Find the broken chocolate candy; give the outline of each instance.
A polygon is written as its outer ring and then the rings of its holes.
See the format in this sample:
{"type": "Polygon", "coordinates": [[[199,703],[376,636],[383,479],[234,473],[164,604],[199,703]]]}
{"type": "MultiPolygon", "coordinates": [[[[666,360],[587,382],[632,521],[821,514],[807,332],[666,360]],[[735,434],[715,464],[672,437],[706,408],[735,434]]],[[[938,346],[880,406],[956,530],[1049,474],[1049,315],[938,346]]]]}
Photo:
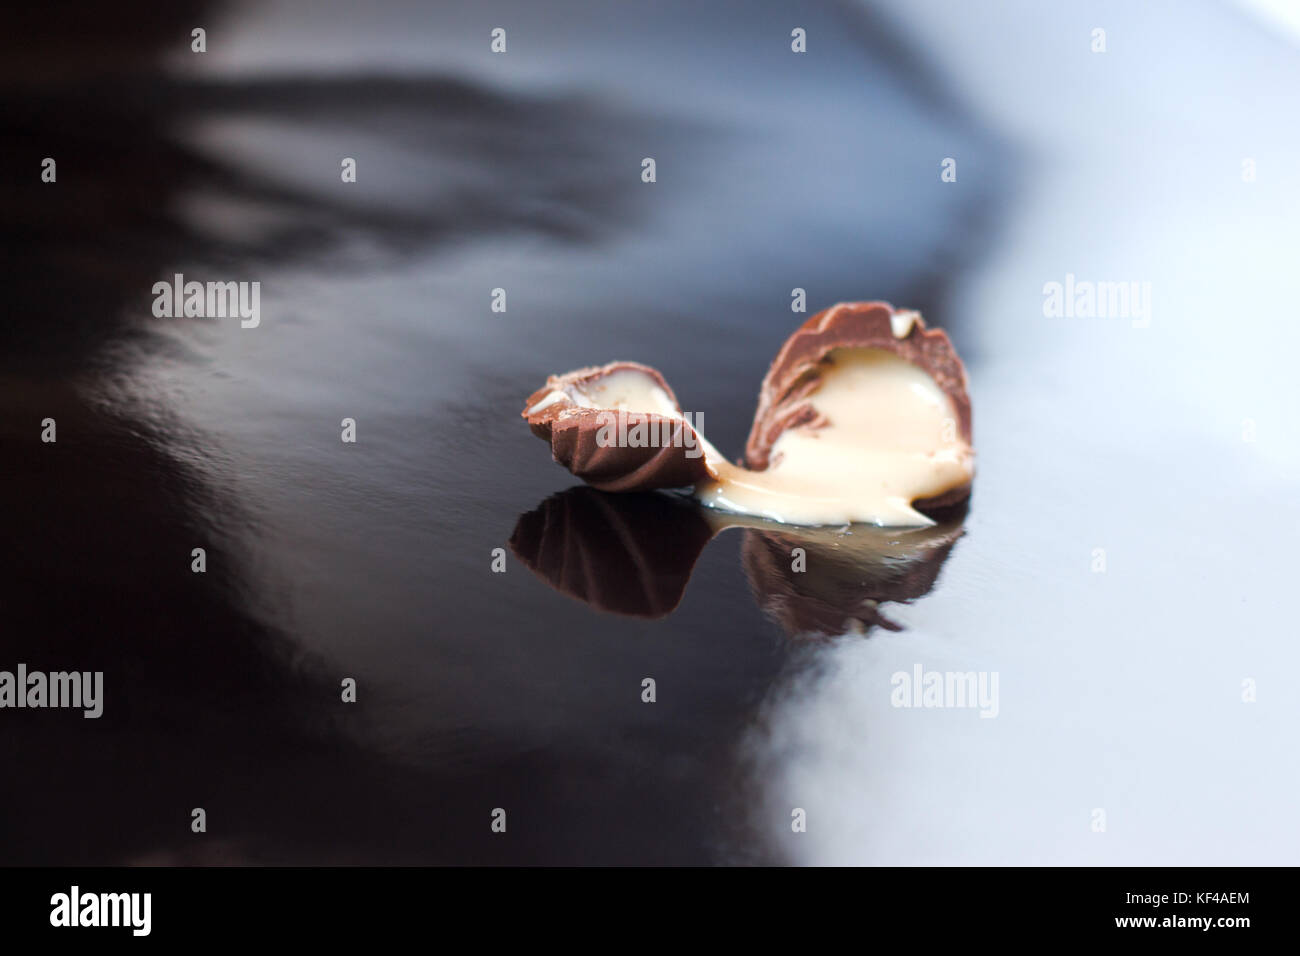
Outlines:
{"type": "Polygon", "coordinates": [[[647,366],[623,361],[553,377],[527,400],[523,413],[533,431],[550,442],[555,459],[598,489],[633,492],[694,484],[696,497],[710,507],[798,525],[838,525],[861,522],[887,526],[924,526],[934,522],[916,509],[951,505],[968,497],[973,470],[970,403],[964,369],[945,332],[927,329],[919,314],[878,302],[839,304],[812,317],[786,341],[764,378],[743,465],[727,462],[682,411],[662,374],[647,366]]]}
{"type": "MultiPolygon", "coordinates": [[[[786,429],[822,424],[811,400],[826,371],[833,351],[847,349],[868,349],[888,351],[923,371],[947,397],[953,411],[956,435],[968,446],[972,439],[971,406],[964,367],[944,330],[929,329],[917,311],[897,310],[885,302],[842,303],[810,317],[782,346],[761,385],[757,410],[746,446],[745,464],[758,472],[769,467],[772,448],[786,429]]],[[[959,502],[970,495],[969,479],[956,486],[913,503],[916,508],[936,508],[959,502]]]]}
{"type": "Polygon", "coordinates": [[[533,433],[551,443],[553,459],[596,488],[608,491],[638,491],[689,486],[710,477],[700,436],[685,418],[672,390],[657,370],[635,362],[614,362],[601,367],[591,367],[548,378],[546,385],[529,396],[522,413],[533,433]]]}

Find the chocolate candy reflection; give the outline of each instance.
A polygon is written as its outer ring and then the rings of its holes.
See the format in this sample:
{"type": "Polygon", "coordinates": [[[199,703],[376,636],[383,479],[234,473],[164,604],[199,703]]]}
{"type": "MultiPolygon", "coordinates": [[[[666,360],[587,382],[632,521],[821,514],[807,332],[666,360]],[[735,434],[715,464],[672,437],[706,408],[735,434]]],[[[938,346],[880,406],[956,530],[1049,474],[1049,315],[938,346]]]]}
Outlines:
{"type": "Polygon", "coordinates": [[[664,618],[679,605],[699,556],[712,537],[733,527],[742,530],[742,560],[756,603],[792,637],[833,636],[853,631],[865,634],[874,627],[901,629],[880,611],[883,603],[912,601],[930,592],[946,559],[963,532],[964,511],[951,513],[931,527],[898,530],[857,524],[846,529],[798,528],[704,509],[682,496],[661,493],[610,494],[587,487],[576,487],[550,497],[519,518],[509,544],[516,555],[548,585],[601,611],[647,618],[664,618]]]}

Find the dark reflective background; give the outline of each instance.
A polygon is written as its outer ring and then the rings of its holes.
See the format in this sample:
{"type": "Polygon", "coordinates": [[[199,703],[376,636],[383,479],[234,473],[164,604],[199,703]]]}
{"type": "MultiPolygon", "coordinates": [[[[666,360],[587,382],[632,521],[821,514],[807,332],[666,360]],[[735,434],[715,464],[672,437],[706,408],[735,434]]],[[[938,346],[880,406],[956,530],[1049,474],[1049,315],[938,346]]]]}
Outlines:
{"type": "Polygon", "coordinates": [[[0,381],[6,526],[0,666],[105,671],[104,718],[51,711],[0,711],[0,860],[24,862],[1293,862],[1297,829],[1286,808],[1295,707],[1276,676],[1299,664],[1280,605],[1290,559],[1296,447],[1278,352],[1296,341],[1290,273],[1296,190],[1279,174],[1298,144],[1276,122],[1300,78],[1294,48],[1232,8],[965,11],[940,5],[698,4],[371,4],[184,5],[111,17],[76,2],[18,20],[4,42],[6,320],[0,381]],[[739,451],[765,365],[798,319],[788,304],[800,286],[814,311],[841,299],[882,298],[920,309],[951,332],[972,373],[980,473],[972,505],[897,561],[895,537],[859,561],[815,532],[809,578],[789,579],[779,556],[808,534],[756,527],[719,535],[705,517],[668,500],[612,502],[578,491],[517,417],[521,401],[551,372],[623,357],[658,366],[722,450],[739,451]],[[1041,287],[1070,271],[1099,280],[1149,279],[1158,291],[1152,325],[1044,318],[1041,287]],[[913,666],[1001,673],[999,719],[890,708],[890,674],[913,666]],[[153,318],[151,288],[173,275],[262,282],[261,323],[153,318]],[[1111,51],[1088,52],[1095,19],[1107,21],[1111,51]],[[621,534],[615,561],[585,518],[621,534]],[[789,53],[791,27],[808,30],[809,54],[789,53]],[[1221,55],[1211,66],[1187,52],[1212,39],[1221,55]],[[192,27],[208,29],[208,54],[188,52],[192,27]],[[58,158],[58,184],[39,182],[42,157],[58,158]],[[789,833],[794,806],[809,810],[809,833],[789,833]],[[508,28],[508,53],[488,52],[494,26],[508,28]],[[1239,702],[1245,677],[1261,679],[1258,703],[1239,702]],[[939,182],[942,158],[958,158],[958,183],[939,182]],[[1088,827],[1096,806],[1114,822],[1101,838],[1088,827]],[[1262,174],[1246,188],[1240,158],[1254,155],[1262,174]],[[207,548],[207,574],[189,572],[191,548],[207,548]],[[358,680],[359,703],[339,702],[342,678],[358,680]],[[642,157],[656,157],[659,182],[640,183],[642,157]],[[40,443],[42,418],[58,420],[58,444],[40,443]],[[357,444],[339,442],[341,418],[357,419],[357,444]],[[358,182],[339,182],[343,156],[357,158],[358,182]],[[202,806],[209,833],[189,832],[190,809],[202,806]],[[508,833],[488,829],[494,807],[508,810],[508,833]],[[553,555],[597,555],[576,572],[553,555]],[[493,548],[507,549],[507,573],[490,572],[493,548]],[[657,703],[641,702],[642,678],[656,679],[657,703]]]}

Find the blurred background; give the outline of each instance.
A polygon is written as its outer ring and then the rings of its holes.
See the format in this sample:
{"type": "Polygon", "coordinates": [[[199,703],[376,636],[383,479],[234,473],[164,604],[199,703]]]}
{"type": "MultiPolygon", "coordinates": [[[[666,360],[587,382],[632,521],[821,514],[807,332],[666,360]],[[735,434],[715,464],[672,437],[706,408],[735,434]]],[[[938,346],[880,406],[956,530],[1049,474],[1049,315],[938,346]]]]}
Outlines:
{"type": "Polygon", "coordinates": [[[0,712],[0,863],[1295,864],[1300,844],[1293,803],[1300,652],[1290,610],[1300,445],[1294,413],[1298,287],[1300,28],[1293,3],[788,2],[271,2],[48,4],[10,13],[2,45],[5,319],[0,328],[0,456],[5,508],[0,669],[103,670],[104,717],[34,710],[0,712]],[[922,542],[879,535],[825,592],[798,593],[765,569],[772,529],[714,530],[664,503],[561,495],[574,484],[517,416],[548,373],[624,358],[657,366],[721,450],[739,455],[766,363],[803,316],[790,311],[795,287],[813,312],[842,300],[888,299],[949,330],[971,374],[978,473],[971,505],[922,542]],[[923,669],[998,673],[999,715],[891,707],[891,674],[923,669]],[[261,283],[261,322],[154,318],[152,285],[172,278],[261,283]],[[1045,285],[1076,281],[1150,283],[1148,317],[1047,316],[1045,285]],[[619,529],[618,555],[575,569],[575,555],[601,554],[619,529]],[[207,810],[208,833],[190,832],[192,808],[207,810]],[[190,572],[192,548],[207,549],[207,573],[190,572]],[[42,158],[57,159],[57,182],[41,182],[42,158]],[[57,444],[40,441],[45,417],[57,419],[57,444]],[[791,832],[791,809],[807,811],[807,833],[791,832]],[[357,443],[339,441],[345,417],[356,419],[357,443]]]}

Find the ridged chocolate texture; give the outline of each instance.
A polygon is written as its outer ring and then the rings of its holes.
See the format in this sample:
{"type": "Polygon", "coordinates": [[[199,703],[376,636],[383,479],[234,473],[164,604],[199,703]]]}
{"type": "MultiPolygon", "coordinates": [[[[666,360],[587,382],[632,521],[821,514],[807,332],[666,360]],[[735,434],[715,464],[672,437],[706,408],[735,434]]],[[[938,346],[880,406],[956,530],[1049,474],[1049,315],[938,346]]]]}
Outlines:
{"type": "Polygon", "coordinates": [[[686,429],[681,440],[655,447],[602,446],[597,440],[610,410],[580,406],[569,397],[566,389],[587,385],[619,371],[636,371],[651,377],[666,394],[680,413],[681,409],[673,392],[657,369],[634,362],[615,362],[599,367],[591,367],[548,378],[546,385],[528,397],[522,413],[532,432],[550,443],[554,460],[591,485],[604,491],[641,491],[685,487],[710,476],[695,433],[687,422],[652,413],[624,412],[629,430],[644,422],[650,435],[663,435],[665,422],[671,430],[686,429]],[[530,414],[531,410],[554,392],[566,393],[566,397],[530,414]]]}
{"type": "MultiPolygon", "coordinates": [[[[837,348],[867,348],[887,350],[925,371],[949,398],[956,414],[959,434],[969,444],[972,438],[971,406],[964,367],[944,330],[928,329],[918,313],[899,312],[886,302],[842,303],[811,316],[783,345],[762,382],[757,410],[746,446],[745,465],[754,471],[768,468],[772,446],[787,428],[816,423],[818,415],[808,398],[818,384],[828,354],[837,348]],[[899,314],[909,324],[905,335],[897,336],[894,330],[894,315],[899,314]]],[[[931,498],[914,502],[917,508],[942,507],[965,499],[970,491],[969,483],[931,498]]]]}

